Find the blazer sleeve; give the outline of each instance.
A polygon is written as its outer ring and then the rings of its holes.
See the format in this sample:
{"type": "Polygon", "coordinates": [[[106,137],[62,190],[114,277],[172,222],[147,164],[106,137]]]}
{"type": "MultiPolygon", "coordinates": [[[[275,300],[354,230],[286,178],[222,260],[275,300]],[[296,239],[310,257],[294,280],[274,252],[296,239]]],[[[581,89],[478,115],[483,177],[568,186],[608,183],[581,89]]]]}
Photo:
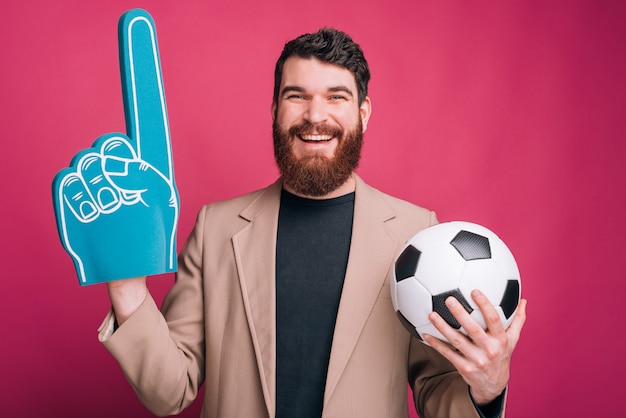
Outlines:
{"type": "Polygon", "coordinates": [[[471,417],[480,418],[480,414],[476,409],[471,399],[468,386],[450,362],[433,349],[412,337],[409,352],[409,381],[413,390],[413,395],[416,408],[420,417],[428,418],[435,417],[471,417]]]}
{"type": "Polygon", "coordinates": [[[149,410],[158,415],[170,415],[179,413],[194,400],[204,379],[204,324],[202,278],[202,243],[204,211],[200,211],[195,228],[189,237],[179,257],[179,270],[176,276],[176,282],[167,295],[160,310],[150,294],[135,313],[116,330],[112,333],[113,312],[109,313],[99,330],[99,340],[118,362],[129,382],[140,400],[149,410]]]}

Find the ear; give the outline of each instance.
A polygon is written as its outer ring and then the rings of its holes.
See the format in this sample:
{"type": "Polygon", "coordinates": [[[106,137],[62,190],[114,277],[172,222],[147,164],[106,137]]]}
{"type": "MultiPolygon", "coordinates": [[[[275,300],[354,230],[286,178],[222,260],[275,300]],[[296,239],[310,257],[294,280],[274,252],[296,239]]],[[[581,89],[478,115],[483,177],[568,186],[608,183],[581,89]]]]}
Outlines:
{"type": "Polygon", "coordinates": [[[272,122],[274,122],[276,118],[277,106],[276,100],[275,102],[273,99],[271,106],[271,110],[272,122]]]}
{"type": "Polygon", "coordinates": [[[363,101],[360,106],[359,110],[362,122],[362,128],[363,126],[362,132],[365,132],[367,128],[368,122],[371,115],[372,109],[372,105],[370,99],[368,95],[363,101]]]}

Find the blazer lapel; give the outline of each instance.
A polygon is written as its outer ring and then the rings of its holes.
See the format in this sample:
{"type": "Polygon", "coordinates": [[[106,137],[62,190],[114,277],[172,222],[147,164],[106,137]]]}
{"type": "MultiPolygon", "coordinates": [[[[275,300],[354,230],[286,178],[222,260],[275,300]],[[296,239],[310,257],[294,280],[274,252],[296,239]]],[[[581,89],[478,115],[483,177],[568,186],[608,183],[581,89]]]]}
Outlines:
{"type": "Polygon", "coordinates": [[[384,222],[394,217],[394,212],[381,198],[378,192],[367,185],[357,176],[354,220],[350,254],[334,334],[325,392],[324,405],[328,402],[344,370],[369,315],[374,306],[386,278],[386,273],[394,255],[395,243],[385,229],[384,222]]]}
{"type": "MultiPolygon", "coordinates": [[[[350,254],[334,334],[326,385],[324,404],[328,402],[346,366],[360,334],[375,303],[386,278],[385,274],[394,256],[395,243],[385,229],[384,222],[396,216],[380,197],[379,193],[367,185],[356,175],[355,212],[350,254]]],[[[239,215],[249,223],[232,237],[244,305],[256,356],[264,396],[269,416],[274,416],[276,358],[275,263],[276,235],[282,184],[280,180],[261,192],[258,197],[239,215]]]]}
{"type": "Polygon", "coordinates": [[[248,225],[235,234],[232,239],[245,309],[256,356],[264,396],[269,416],[274,416],[276,355],[275,340],[276,333],[275,306],[275,260],[276,236],[280,198],[281,183],[278,181],[264,190],[239,216],[249,221],[248,225]]]}

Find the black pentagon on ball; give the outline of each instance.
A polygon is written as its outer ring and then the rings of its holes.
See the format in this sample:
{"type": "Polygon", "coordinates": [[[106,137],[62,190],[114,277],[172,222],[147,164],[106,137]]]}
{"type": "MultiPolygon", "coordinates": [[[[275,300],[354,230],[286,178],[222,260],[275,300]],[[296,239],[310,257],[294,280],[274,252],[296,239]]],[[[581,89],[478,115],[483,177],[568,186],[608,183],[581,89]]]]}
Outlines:
{"type": "Polygon", "coordinates": [[[408,245],[402,252],[398,257],[395,264],[395,280],[398,282],[414,276],[421,253],[418,249],[411,245],[408,245]]]}
{"type": "Polygon", "coordinates": [[[518,305],[520,296],[520,284],[518,280],[508,280],[500,305],[507,320],[514,312],[518,305]]]}
{"type": "Polygon", "coordinates": [[[450,243],[466,261],[481,259],[487,259],[491,258],[491,250],[488,238],[472,232],[461,230],[452,240],[450,243]]]}
{"type": "Polygon", "coordinates": [[[461,325],[447,307],[445,301],[448,297],[453,296],[458,300],[467,312],[471,314],[473,312],[473,308],[469,304],[459,289],[452,290],[435,295],[432,296],[433,311],[437,312],[450,326],[456,329],[460,329],[461,325]]]}

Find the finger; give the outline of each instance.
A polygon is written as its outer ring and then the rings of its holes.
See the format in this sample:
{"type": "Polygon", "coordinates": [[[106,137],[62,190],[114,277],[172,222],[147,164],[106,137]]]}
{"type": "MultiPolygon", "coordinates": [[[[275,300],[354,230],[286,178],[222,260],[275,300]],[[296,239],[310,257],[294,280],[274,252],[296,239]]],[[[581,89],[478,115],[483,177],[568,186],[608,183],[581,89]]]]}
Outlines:
{"type": "Polygon", "coordinates": [[[112,159],[107,159],[106,168],[110,170],[113,165],[116,170],[121,168],[120,162],[124,164],[124,172],[117,172],[109,171],[109,175],[126,198],[135,201],[139,196],[143,196],[141,200],[147,203],[146,199],[152,202],[169,202],[172,194],[172,187],[162,174],[156,170],[149,164],[139,161],[131,161],[123,162],[112,159]],[[147,183],[150,187],[146,188],[147,183]]]}
{"type": "Polygon", "coordinates": [[[484,293],[477,289],[474,289],[471,294],[472,298],[479,308],[485,322],[486,329],[492,333],[504,333],[504,327],[500,315],[494,306],[484,293]]]}
{"type": "Polygon", "coordinates": [[[99,215],[99,211],[86,186],[78,174],[74,172],[70,172],[61,177],[59,181],[55,182],[56,194],[55,204],[57,205],[57,213],[62,219],[59,220],[63,223],[64,234],[66,233],[65,228],[66,215],[65,208],[68,208],[77,220],[84,223],[90,222],[96,219],[99,215]]]}
{"type": "Polygon", "coordinates": [[[527,299],[521,299],[516,313],[514,318],[506,332],[508,337],[511,341],[513,348],[517,345],[522,329],[526,320],[526,311],[527,299]]]}
{"type": "Polygon", "coordinates": [[[121,18],[119,24],[119,38],[120,64],[127,131],[127,135],[135,141],[135,148],[139,158],[149,163],[172,181],[173,174],[170,135],[155,26],[151,16],[143,10],[136,9],[125,13],[121,18]]]}
{"type": "Polygon", "coordinates": [[[108,134],[101,137],[97,142],[101,154],[106,157],[115,157],[121,159],[132,160],[136,160],[138,159],[129,138],[125,137],[120,134],[108,134]]]}
{"type": "MultiPolygon", "coordinates": [[[[448,321],[436,312],[431,312],[428,318],[433,325],[449,343],[457,349],[459,349],[466,339],[464,335],[457,329],[449,325],[448,321]]],[[[452,296],[446,300],[446,304],[455,318],[460,318],[459,312],[456,308],[459,303],[452,296]]],[[[463,310],[466,315],[468,314],[463,310]]]]}
{"type": "Polygon", "coordinates": [[[98,138],[93,147],[98,150],[102,159],[102,168],[103,174],[106,179],[116,190],[120,198],[120,206],[123,204],[133,204],[140,201],[140,194],[146,188],[146,184],[138,185],[137,188],[129,190],[123,179],[129,175],[129,164],[134,163],[144,163],[138,159],[132,144],[132,140],[123,134],[115,133],[109,133],[98,138]]]}
{"type": "MultiPolygon", "coordinates": [[[[130,142],[130,138],[114,135],[106,135],[101,138],[99,146],[100,152],[103,158],[104,173],[111,182],[117,186],[119,186],[115,179],[119,177],[125,177],[129,175],[128,170],[129,164],[133,162],[143,163],[137,156],[130,142]]],[[[146,187],[142,184],[141,189],[146,187]]],[[[124,187],[119,188],[124,189],[124,187]]]]}
{"type": "Polygon", "coordinates": [[[103,162],[100,154],[93,152],[84,155],[79,161],[77,167],[77,174],[82,179],[87,191],[101,213],[110,213],[115,211],[121,204],[119,195],[115,188],[104,175],[102,166],[103,162]]]}
{"type": "Polygon", "coordinates": [[[430,321],[446,340],[447,341],[442,341],[437,338],[430,336],[433,340],[435,340],[433,345],[429,339],[424,340],[447,358],[452,355],[459,355],[460,352],[465,356],[470,345],[467,337],[449,325],[444,318],[436,312],[431,312],[428,318],[430,321]]]}
{"type": "Polygon", "coordinates": [[[458,368],[459,367],[456,365],[466,362],[466,360],[460,352],[456,349],[449,343],[429,334],[424,334],[423,337],[425,343],[434,349],[442,355],[458,368]]]}
{"type": "Polygon", "coordinates": [[[456,330],[454,334],[448,330],[449,334],[445,336],[451,344],[457,349],[464,352],[465,356],[473,355],[475,351],[472,342],[484,345],[487,338],[487,335],[483,327],[463,305],[454,297],[448,297],[445,301],[446,306],[450,312],[455,318],[460,325],[462,329],[469,339],[456,330]]]}
{"type": "Polygon", "coordinates": [[[125,202],[130,204],[142,201],[169,201],[172,196],[172,184],[164,175],[150,164],[140,159],[135,155],[129,138],[118,134],[110,134],[102,137],[99,141],[100,152],[104,160],[103,164],[105,176],[120,192],[125,202]]]}

